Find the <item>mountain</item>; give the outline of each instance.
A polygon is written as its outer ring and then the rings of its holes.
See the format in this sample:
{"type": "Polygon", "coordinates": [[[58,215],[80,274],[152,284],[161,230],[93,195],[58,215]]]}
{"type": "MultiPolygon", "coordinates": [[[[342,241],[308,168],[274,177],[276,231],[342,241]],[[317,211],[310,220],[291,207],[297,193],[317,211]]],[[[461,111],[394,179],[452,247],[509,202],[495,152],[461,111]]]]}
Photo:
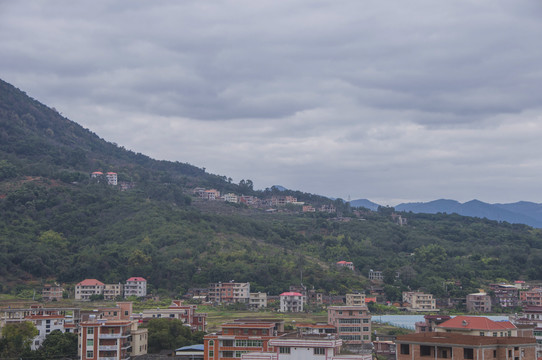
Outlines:
{"type": "MultiPolygon", "coordinates": [[[[59,282],[72,285],[86,278],[95,278],[107,283],[119,283],[134,275],[147,278],[151,294],[180,297],[191,287],[205,287],[212,282],[235,280],[251,283],[251,291],[263,291],[273,295],[279,294],[302,280],[308,288],[341,294],[368,288],[368,269],[382,270],[386,275],[386,298],[393,301],[400,300],[402,289],[424,289],[438,296],[461,297],[499,279],[542,279],[542,231],[523,225],[457,215],[404,213],[408,225],[398,226],[391,216],[393,209],[385,207],[363,213],[363,222],[342,199],[333,200],[314,194],[275,188],[258,191],[248,179],[236,184],[230,183],[227,176],[214,175],[188,163],[159,161],[110,143],[4,82],[0,83],[0,293],[19,295],[39,291],[43,283],[59,282]],[[276,195],[289,195],[316,208],[333,203],[336,213],[319,212],[303,213],[298,205],[276,207],[274,212],[268,212],[269,202],[260,208],[234,203],[203,200],[194,194],[194,187],[212,188],[221,192],[248,195],[267,200],[276,195]],[[116,172],[122,186],[111,186],[89,176],[94,171],[116,172]],[[336,267],[340,260],[353,261],[356,271],[336,267]],[[442,283],[462,285],[442,287],[442,283]]],[[[534,204],[522,203],[499,211],[533,212],[534,204]]],[[[484,209],[484,203],[472,202],[470,208],[484,209]]]]}
{"type": "Polygon", "coordinates": [[[431,214],[442,213],[452,214],[455,213],[461,215],[500,221],[505,221],[511,223],[525,224],[533,227],[542,228],[542,204],[537,204],[529,202],[521,202],[510,204],[490,204],[476,200],[472,200],[468,202],[462,203],[452,200],[441,199],[425,203],[406,203],[400,204],[395,207],[396,211],[401,211],[417,213],[427,213],[431,214]]]}
{"type": "Polygon", "coordinates": [[[380,205],[373,202],[367,199],[356,199],[358,200],[354,200],[350,201],[350,205],[353,207],[363,207],[373,211],[376,211],[380,205]]]}

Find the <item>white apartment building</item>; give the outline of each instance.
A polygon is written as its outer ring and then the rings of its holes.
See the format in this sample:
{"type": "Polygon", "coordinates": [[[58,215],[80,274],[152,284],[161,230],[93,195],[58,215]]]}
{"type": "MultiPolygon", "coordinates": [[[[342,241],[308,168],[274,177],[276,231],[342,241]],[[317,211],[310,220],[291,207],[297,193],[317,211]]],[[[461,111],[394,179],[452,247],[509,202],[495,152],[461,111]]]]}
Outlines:
{"type": "Polygon", "coordinates": [[[304,297],[301,293],[297,292],[285,292],[280,295],[280,312],[303,312],[304,297]]]}
{"type": "Polygon", "coordinates": [[[145,297],[147,294],[147,282],[145,278],[139,277],[130,277],[126,282],[124,286],[124,297],[134,296],[139,297],[145,297]]]}

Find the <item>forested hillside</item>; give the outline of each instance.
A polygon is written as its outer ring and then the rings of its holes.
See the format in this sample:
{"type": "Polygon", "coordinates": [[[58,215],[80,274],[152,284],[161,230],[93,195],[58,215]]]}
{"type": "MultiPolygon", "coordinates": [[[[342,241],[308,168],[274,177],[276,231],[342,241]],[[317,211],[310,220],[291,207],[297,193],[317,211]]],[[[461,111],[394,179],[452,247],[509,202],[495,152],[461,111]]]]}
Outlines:
{"type": "MultiPolygon", "coordinates": [[[[35,286],[47,281],[74,283],[86,278],[97,278],[108,283],[124,282],[130,276],[146,277],[153,290],[175,295],[182,294],[188,287],[205,286],[210,282],[234,280],[251,282],[251,290],[277,294],[298,283],[302,274],[304,284],[321,290],[342,293],[355,289],[362,290],[367,284],[365,277],[369,269],[385,271],[386,292],[391,299],[398,298],[400,290],[424,288],[438,295],[459,296],[496,280],[542,280],[542,232],[529,227],[452,215],[401,214],[408,219],[408,226],[399,226],[393,222],[390,207],[356,214],[339,199],[334,202],[343,218],[321,213],[301,214],[295,207],[275,214],[237,204],[217,203],[212,206],[192,195],[190,190],[197,186],[216,188],[221,191],[265,197],[279,190],[256,191],[245,182],[239,185],[229,182],[226,176],[213,175],[187,163],[158,161],[107,142],[0,80],[0,277],[1,291],[12,292],[24,285],[35,286]],[[132,185],[126,191],[91,179],[89,174],[94,171],[116,171],[120,180],[132,185]],[[338,260],[352,260],[357,270],[353,272],[332,266],[338,260]]],[[[300,200],[318,204],[329,200],[316,195],[286,191],[300,200]]]]}

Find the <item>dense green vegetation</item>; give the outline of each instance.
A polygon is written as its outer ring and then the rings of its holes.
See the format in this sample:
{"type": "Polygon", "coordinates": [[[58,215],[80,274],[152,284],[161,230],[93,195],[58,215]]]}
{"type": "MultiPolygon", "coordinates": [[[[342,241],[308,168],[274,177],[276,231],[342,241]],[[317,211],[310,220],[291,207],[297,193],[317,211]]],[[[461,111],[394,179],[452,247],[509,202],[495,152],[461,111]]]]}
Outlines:
{"type": "MultiPolygon", "coordinates": [[[[342,200],[333,201],[340,215],[349,221],[339,221],[333,215],[319,213],[301,214],[293,207],[286,212],[271,214],[244,206],[215,202],[212,206],[193,197],[189,191],[198,185],[222,191],[264,197],[279,193],[275,188],[257,192],[249,179],[234,185],[226,176],[213,175],[189,164],[157,161],[105,141],[0,80],[0,291],[16,293],[51,280],[73,284],[85,278],[96,278],[108,283],[124,282],[130,276],[142,276],[148,279],[151,291],[176,296],[182,295],[189,287],[207,286],[209,282],[234,280],[251,282],[251,290],[276,294],[301,281],[310,288],[339,293],[367,288],[366,275],[370,268],[385,272],[385,291],[390,300],[399,300],[400,290],[421,288],[440,296],[462,296],[496,280],[542,279],[542,232],[529,227],[452,215],[401,214],[408,219],[408,226],[398,226],[391,219],[392,208],[382,208],[377,212],[365,211],[361,221],[342,200]],[[125,191],[88,178],[92,171],[116,171],[120,181],[130,182],[134,187],[125,191]],[[354,261],[357,272],[336,268],[333,264],[340,260],[354,261]]],[[[284,193],[315,205],[330,203],[329,199],[307,193],[288,191],[284,193]]]]}

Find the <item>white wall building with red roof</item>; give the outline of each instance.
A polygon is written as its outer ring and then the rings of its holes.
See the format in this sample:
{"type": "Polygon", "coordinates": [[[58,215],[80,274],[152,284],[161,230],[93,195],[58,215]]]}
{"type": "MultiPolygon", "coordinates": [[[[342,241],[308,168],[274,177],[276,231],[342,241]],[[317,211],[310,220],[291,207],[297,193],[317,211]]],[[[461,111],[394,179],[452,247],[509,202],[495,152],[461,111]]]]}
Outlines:
{"type": "Polygon", "coordinates": [[[84,301],[90,300],[91,295],[103,295],[105,286],[105,284],[98,280],[94,279],[86,279],[78,283],[75,287],[75,300],[86,300],[84,301]]]}
{"type": "Polygon", "coordinates": [[[280,295],[280,312],[302,312],[303,310],[304,297],[301,293],[297,292],[285,292],[280,295]]]}
{"type": "Polygon", "coordinates": [[[139,277],[130,277],[126,282],[124,286],[124,296],[125,298],[130,296],[143,297],[147,295],[147,282],[145,278],[139,277]]]}

